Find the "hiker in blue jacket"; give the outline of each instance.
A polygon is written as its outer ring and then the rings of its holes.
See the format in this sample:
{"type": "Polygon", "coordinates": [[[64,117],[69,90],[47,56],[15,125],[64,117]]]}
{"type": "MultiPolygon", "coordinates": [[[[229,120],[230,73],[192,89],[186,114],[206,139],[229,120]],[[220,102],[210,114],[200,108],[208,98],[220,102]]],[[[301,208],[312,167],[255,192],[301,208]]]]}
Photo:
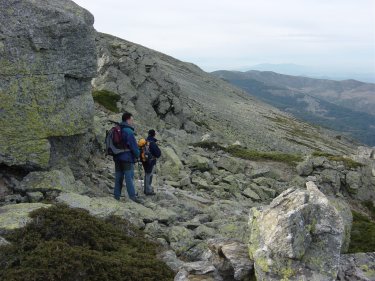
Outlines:
{"type": "Polygon", "coordinates": [[[149,150],[151,155],[151,159],[142,163],[145,172],[144,183],[144,191],[145,195],[155,195],[155,193],[152,186],[152,181],[154,170],[154,168],[156,164],[156,159],[160,157],[161,156],[161,152],[157,144],[157,139],[155,138],[156,134],[155,130],[152,129],[148,131],[148,136],[146,140],[149,145],[149,150]]]}
{"type": "Polygon", "coordinates": [[[122,115],[122,121],[120,124],[122,136],[122,140],[125,148],[125,152],[119,153],[114,156],[115,168],[115,179],[114,198],[118,200],[120,199],[123,184],[124,176],[128,194],[130,199],[138,203],[140,203],[139,199],[136,196],[134,181],[134,164],[139,156],[140,152],[134,135],[134,129],[133,124],[134,120],[132,114],[127,112],[122,115]]]}

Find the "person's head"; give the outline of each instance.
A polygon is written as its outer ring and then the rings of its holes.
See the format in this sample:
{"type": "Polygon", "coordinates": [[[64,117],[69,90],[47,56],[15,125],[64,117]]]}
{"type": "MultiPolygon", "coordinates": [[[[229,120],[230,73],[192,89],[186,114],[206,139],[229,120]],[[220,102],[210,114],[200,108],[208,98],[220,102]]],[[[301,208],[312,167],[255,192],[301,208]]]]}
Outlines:
{"type": "Polygon", "coordinates": [[[152,137],[155,137],[156,135],[156,131],[153,129],[152,129],[148,131],[148,135],[152,137]]]}
{"type": "Polygon", "coordinates": [[[125,122],[130,125],[133,125],[133,120],[134,122],[133,115],[131,113],[127,112],[125,112],[122,116],[122,121],[125,122]]]}

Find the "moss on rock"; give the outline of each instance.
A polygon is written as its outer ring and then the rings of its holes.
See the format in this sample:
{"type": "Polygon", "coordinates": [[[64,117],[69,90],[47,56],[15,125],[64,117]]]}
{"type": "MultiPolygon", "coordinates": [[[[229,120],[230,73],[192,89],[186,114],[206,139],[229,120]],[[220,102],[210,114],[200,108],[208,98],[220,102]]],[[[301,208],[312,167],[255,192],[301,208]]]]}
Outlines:
{"type": "Polygon", "coordinates": [[[107,109],[118,114],[119,110],[117,106],[117,102],[120,101],[120,95],[117,94],[109,91],[107,90],[97,90],[92,93],[93,98],[95,102],[103,106],[107,109]]]}

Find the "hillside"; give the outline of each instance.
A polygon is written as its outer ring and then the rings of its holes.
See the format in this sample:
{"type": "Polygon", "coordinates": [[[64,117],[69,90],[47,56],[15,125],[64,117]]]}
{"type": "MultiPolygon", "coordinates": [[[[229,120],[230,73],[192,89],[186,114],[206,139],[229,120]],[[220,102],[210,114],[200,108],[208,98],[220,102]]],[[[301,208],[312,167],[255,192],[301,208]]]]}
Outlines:
{"type": "Polygon", "coordinates": [[[245,72],[216,71],[213,74],[243,89],[259,99],[280,109],[291,113],[295,116],[305,121],[339,131],[352,137],[366,144],[371,145],[375,145],[375,117],[373,114],[373,109],[375,93],[375,85],[359,82],[354,80],[338,81],[324,80],[293,76],[284,75],[271,72],[249,71],[245,72]]]}
{"type": "Polygon", "coordinates": [[[226,144],[231,144],[238,141],[243,145],[255,149],[266,151],[278,151],[296,153],[306,153],[312,150],[321,150],[333,152],[349,152],[353,146],[347,140],[335,138],[335,133],[309,125],[258,100],[249,96],[246,92],[232,86],[228,83],[205,72],[194,65],[182,62],[168,56],[127,41],[105,34],[99,34],[99,75],[93,82],[94,90],[106,90],[121,95],[121,110],[129,110],[135,113],[143,124],[149,123],[154,124],[159,128],[178,129],[188,132],[188,137],[195,139],[206,134],[210,134],[210,140],[226,144]],[[146,66],[150,68],[146,73],[146,66]]]}

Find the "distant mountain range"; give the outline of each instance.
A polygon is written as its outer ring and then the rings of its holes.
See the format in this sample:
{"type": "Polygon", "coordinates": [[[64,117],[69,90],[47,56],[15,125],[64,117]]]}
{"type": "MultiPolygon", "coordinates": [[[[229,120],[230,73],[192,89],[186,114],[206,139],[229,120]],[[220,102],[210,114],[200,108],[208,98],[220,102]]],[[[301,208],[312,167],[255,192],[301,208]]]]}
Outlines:
{"type": "Polygon", "coordinates": [[[370,83],[375,83],[375,73],[372,73],[360,71],[356,71],[332,70],[302,65],[292,64],[291,63],[277,64],[263,63],[265,64],[259,64],[248,67],[244,67],[236,70],[243,71],[253,70],[264,71],[270,71],[282,74],[307,77],[320,79],[341,80],[354,79],[365,82],[370,83]]]}
{"type": "Polygon", "coordinates": [[[279,74],[274,72],[266,71],[256,71],[252,70],[247,72],[231,71],[216,71],[211,73],[235,85],[261,100],[288,112],[305,121],[342,132],[366,144],[375,146],[375,84],[361,82],[354,80],[335,81],[324,79],[317,79],[279,74]]]}

